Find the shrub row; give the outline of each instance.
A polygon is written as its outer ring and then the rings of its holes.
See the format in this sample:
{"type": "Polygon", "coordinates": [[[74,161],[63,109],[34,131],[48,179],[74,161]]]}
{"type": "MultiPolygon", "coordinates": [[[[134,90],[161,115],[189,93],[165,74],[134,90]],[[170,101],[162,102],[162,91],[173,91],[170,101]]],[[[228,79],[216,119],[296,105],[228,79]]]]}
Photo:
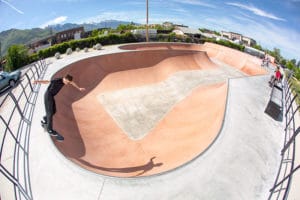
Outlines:
{"type": "Polygon", "coordinates": [[[228,47],[244,52],[245,46],[238,44],[225,40],[217,40],[210,38],[206,38],[202,40],[203,44],[205,42],[209,42],[214,43],[228,47]]]}
{"type": "Polygon", "coordinates": [[[132,33],[126,33],[124,34],[111,34],[98,37],[98,36],[78,40],[74,40],[54,45],[46,49],[41,50],[37,53],[39,58],[44,58],[54,56],[56,52],[58,52],[62,54],[65,53],[68,48],[70,48],[74,51],[78,48],[83,49],[86,47],[91,48],[98,43],[102,45],[118,44],[125,43],[137,42],[137,40],[132,33]]]}

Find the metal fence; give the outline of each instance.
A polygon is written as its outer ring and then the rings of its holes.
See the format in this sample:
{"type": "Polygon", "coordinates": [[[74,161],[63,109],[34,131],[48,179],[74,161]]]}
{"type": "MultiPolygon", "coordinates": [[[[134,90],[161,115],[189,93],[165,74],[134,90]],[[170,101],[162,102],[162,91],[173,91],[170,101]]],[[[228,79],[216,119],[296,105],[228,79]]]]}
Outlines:
{"type": "Polygon", "coordinates": [[[23,69],[23,70],[20,80],[15,87],[10,89],[3,94],[0,98],[0,140],[1,144],[0,155],[0,181],[1,189],[0,187],[1,194],[0,199],[33,200],[30,181],[29,162],[29,142],[32,118],[38,93],[40,86],[39,84],[33,85],[32,82],[38,79],[43,78],[47,65],[45,60],[40,60],[23,69]]]}
{"type": "Polygon", "coordinates": [[[284,83],[283,98],[283,112],[285,116],[285,127],[284,131],[285,135],[283,147],[281,151],[281,161],[279,169],[273,186],[270,190],[270,194],[268,198],[269,200],[274,199],[286,200],[288,197],[289,191],[291,187],[292,181],[293,176],[300,167],[300,165],[296,166],[295,160],[296,146],[296,138],[300,131],[300,127],[297,123],[295,117],[297,117],[300,106],[296,105],[296,99],[299,98],[298,95],[293,93],[292,86],[290,79],[285,79],[284,83]]]}

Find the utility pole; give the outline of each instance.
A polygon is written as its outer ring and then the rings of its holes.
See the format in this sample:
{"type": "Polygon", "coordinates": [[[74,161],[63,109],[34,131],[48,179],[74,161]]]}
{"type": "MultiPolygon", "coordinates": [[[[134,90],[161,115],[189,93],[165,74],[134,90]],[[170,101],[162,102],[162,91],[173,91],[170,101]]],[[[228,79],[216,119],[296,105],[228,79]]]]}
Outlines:
{"type": "Polygon", "coordinates": [[[148,27],[148,0],[146,0],[146,42],[149,42],[149,38],[148,27]]]}
{"type": "Polygon", "coordinates": [[[0,42],[0,71],[3,70],[2,63],[2,54],[1,41],[0,42]]]}

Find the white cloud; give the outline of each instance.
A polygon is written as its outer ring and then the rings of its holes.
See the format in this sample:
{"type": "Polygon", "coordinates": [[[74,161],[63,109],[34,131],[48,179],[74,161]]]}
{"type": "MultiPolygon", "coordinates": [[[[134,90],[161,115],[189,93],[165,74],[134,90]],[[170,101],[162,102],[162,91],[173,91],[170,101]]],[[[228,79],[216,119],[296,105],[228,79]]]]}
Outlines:
{"type": "Polygon", "coordinates": [[[49,21],[48,21],[40,26],[42,28],[44,28],[50,25],[60,24],[61,23],[65,21],[66,21],[67,17],[68,16],[62,16],[58,17],[49,21]]]}
{"type": "Polygon", "coordinates": [[[17,12],[21,14],[24,14],[24,12],[22,12],[22,11],[18,9],[14,6],[8,2],[4,0],[0,0],[2,2],[6,4],[11,8],[17,12]]]}
{"type": "MultiPolygon", "coordinates": [[[[99,22],[112,19],[115,20],[128,21],[132,21],[137,23],[144,24],[146,23],[146,13],[143,11],[138,11],[116,12],[100,11],[101,14],[92,17],[86,18],[76,22],[77,23],[90,23],[99,22]]],[[[150,13],[149,20],[149,24],[162,23],[168,21],[170,21],[176,23],[180,23],[184,24],[185,22],[184,18],[181,17],[183,16],[178,15],[178,11],[172,15],[173,14],[167,14],[154,11],[150,13]]],[[[184,12],[183,10],[180,11],[184,12]]]]}
{"type": "Polygon", "coordinates": [[[297,44],[299,44],[300,32],[287,28],[279,27],[272,24],[268,24],[264,25],[260,24],[257,30],[260,30],[258,31],[252,31],[255,38],[260,39],[262,44],[263,43],[269,45],[269,46],[274,48],[275,47],[280,49],[281,51],[281,55],[289,59],[295,58],[300,61],[300,50],[297,44]]]}
{"type": "Polygon", "coordinates": [[[185,9],[181,8],[171,8],[170,10],[174,11],[178,13],[184,14],[189,13],[189,11],[185,9]]]}
{"type": "Polygon", "coordinates": [[[213,8],[215,8],[215,5],[207,3],[202,1],[196,0],[174,0],[174,2],[185,4],[200,6],[208,7],[213,8]]]}
{"type": "Polygon", "coordinates": [[[145,12],[134,11],[130,11],[124,12],[126,11],[116,12],[100,11],[100,13],[99,15],[83,19],[76,23],[91,23],[114,19],[115,20],[129,21],[133,21],[139,23],[145,23],[145,21],[146,16],[145,12]],[[141,16],[145,16],[145,17],[141,17],[141,16]]]}
{"type": "Polygon", "coordinates": [[[260,9],[250,5],[245,5],[240,3],[228,2],[225,4],[238,7],[242,9],[250,11],[254,14],[260,16],[272,19],[282,21],[286,21],[285,19],[278,17],[272,14],[260,9]]]}
{"type": "Polygon", "coordinates": [[[40,0],[40,1],[48,3],[59,2],[61,2],[64,3],[62,2],[71,3],[85,2],[88,0],[40,0]]]}
{"type": "Polygon", "coordinates": [[[126,1],[122,2],[123,5],[138,6],[145,6],[146,4],[146,2],[136,1],[126,1]]]}
{"type": "Polygon", "coordinates": [[[271,50],[274,48],[279,48],[281,51],[281,55],[288,59],[296,58],[294,59],[300,60],[300,50],[297,44],[299,44],[300,32],[292,29],[277,26],[271,23],[265,23],[259,22],[252,20],[248,20],[246,24],[244,20],[240,23],[232,18],[225,17],[223,18],[208,18],[203,21],[203,25],[207,25],[207,27],[214,28],[220,30],[236,32],[252,38],[258,42],[262,47],[271,50]]]}

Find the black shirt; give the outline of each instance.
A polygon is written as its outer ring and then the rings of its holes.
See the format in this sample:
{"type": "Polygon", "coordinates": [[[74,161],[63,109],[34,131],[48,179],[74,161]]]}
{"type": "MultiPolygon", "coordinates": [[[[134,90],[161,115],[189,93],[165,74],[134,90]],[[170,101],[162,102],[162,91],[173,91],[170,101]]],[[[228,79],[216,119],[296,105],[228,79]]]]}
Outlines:
{"type": "Polygon", "coordinates": [[[57,78],[52,80],[51,79],[50,85],[48,87],[47,91],[49,95],[54,96],[60,91],[65,84],[63,82],[63,78],[57,78]]]}

